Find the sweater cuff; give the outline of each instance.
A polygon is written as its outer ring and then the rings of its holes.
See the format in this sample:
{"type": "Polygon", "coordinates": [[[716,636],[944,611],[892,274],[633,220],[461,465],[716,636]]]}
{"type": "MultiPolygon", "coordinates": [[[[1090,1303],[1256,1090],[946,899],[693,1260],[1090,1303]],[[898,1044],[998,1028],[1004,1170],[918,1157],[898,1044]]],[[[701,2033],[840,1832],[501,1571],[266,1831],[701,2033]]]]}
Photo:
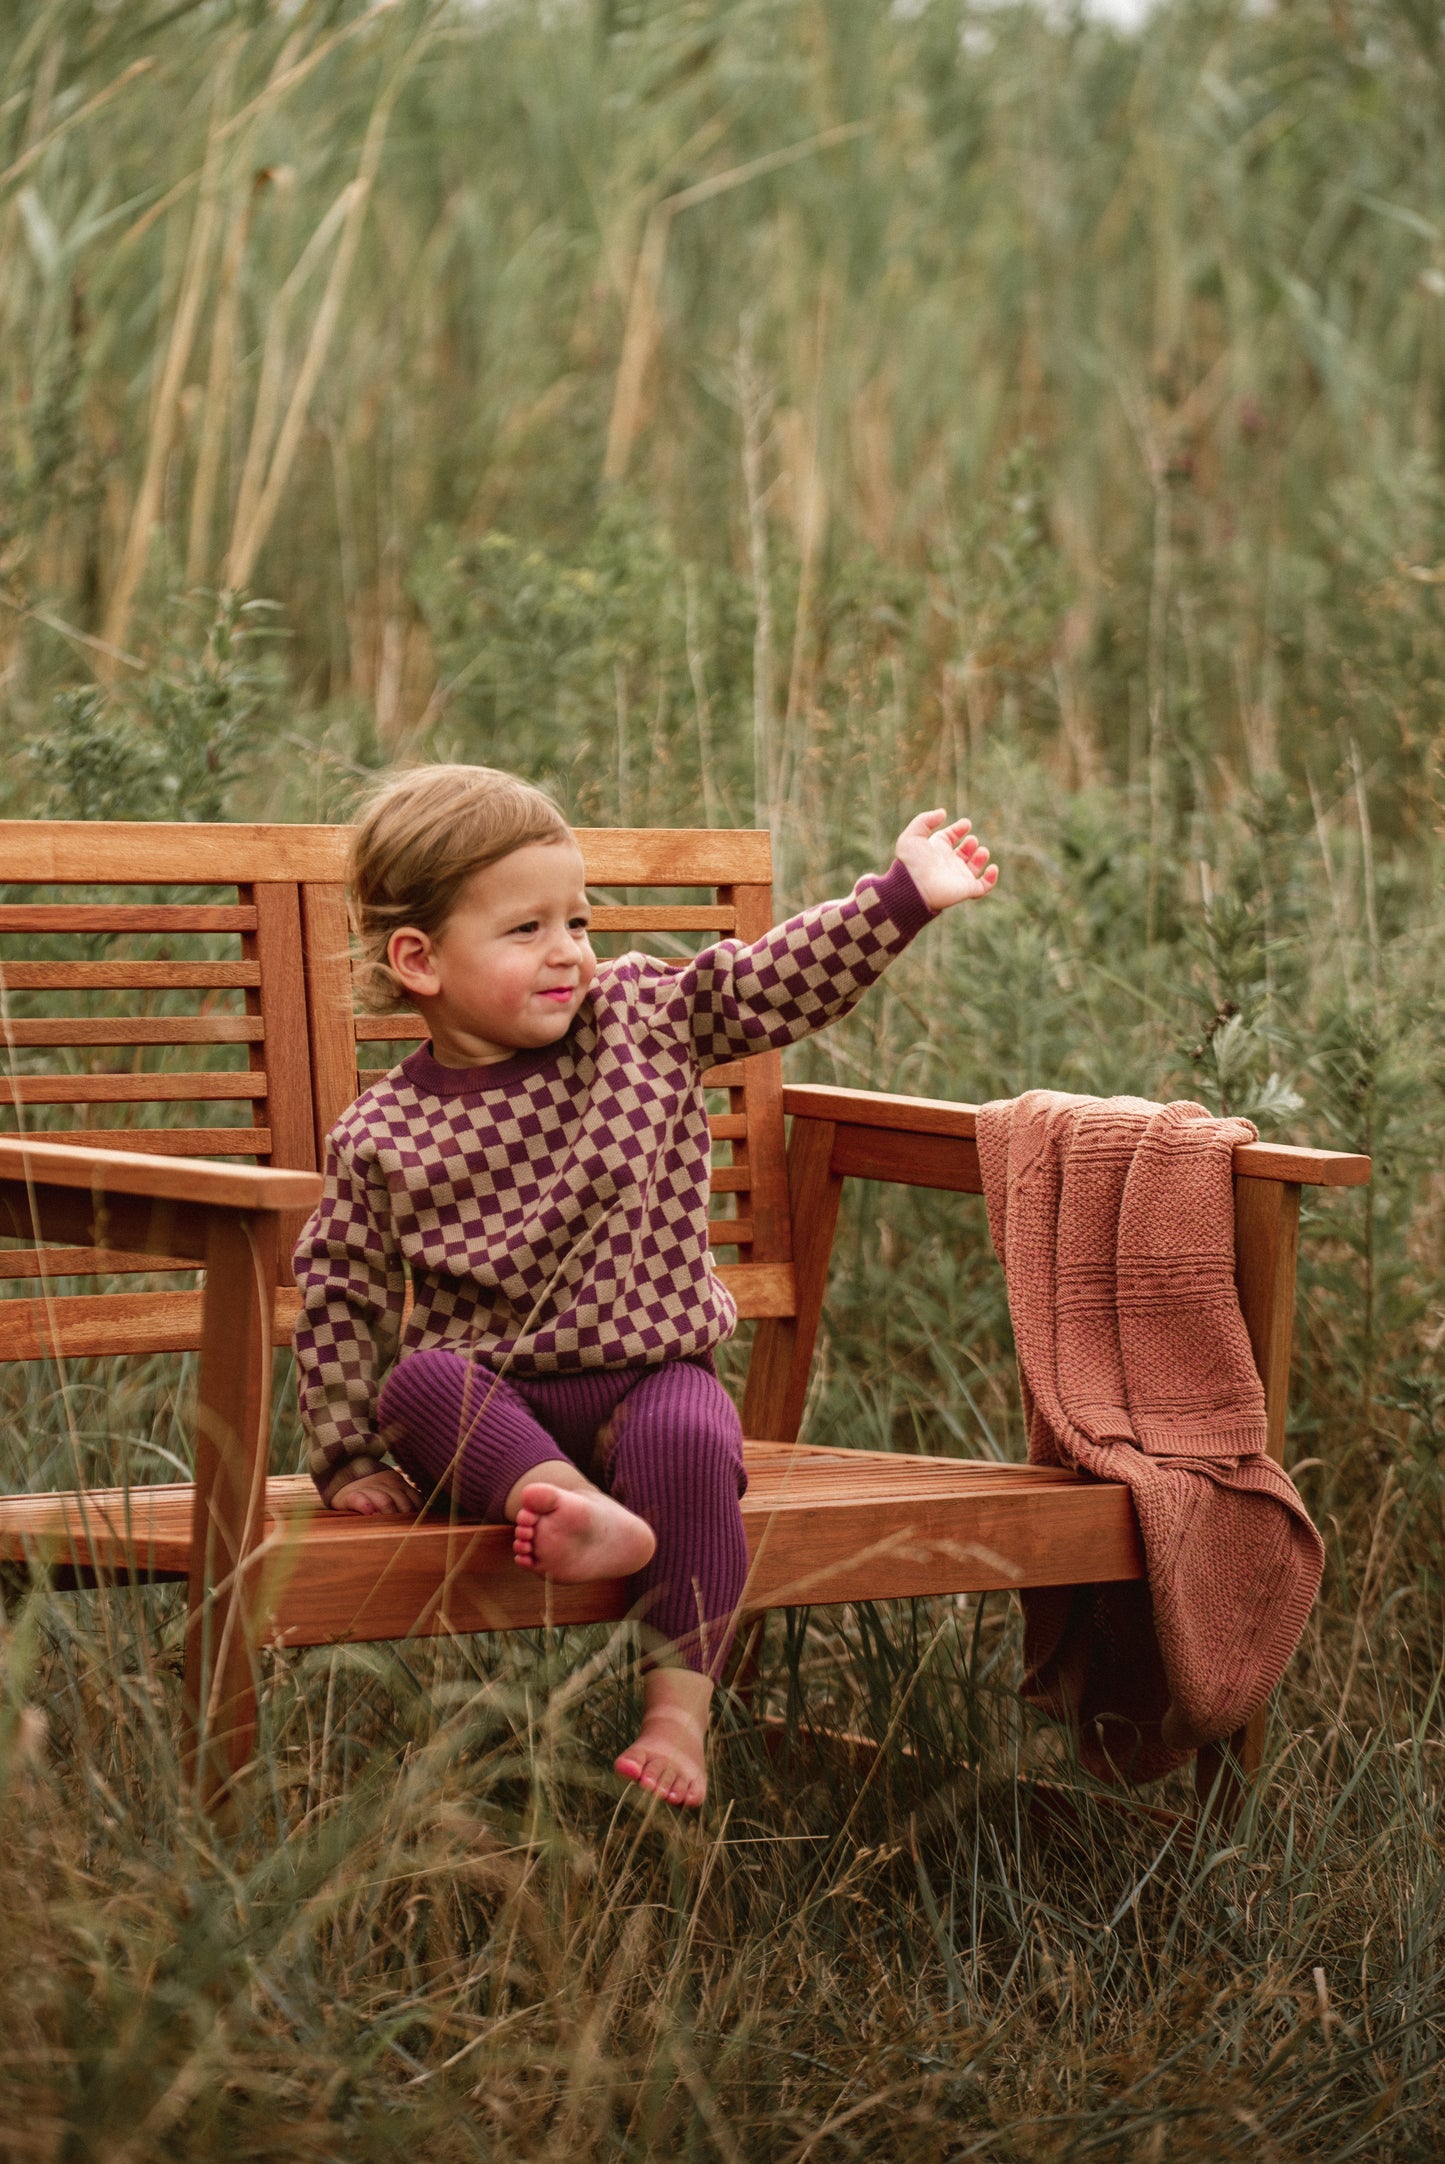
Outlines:
{"type": "Polygon", "coordinates": [[[939,913],[930,909],[911,874],[901,860],[896,859],[885,874],[872,876],[872,883],[891,920],[904,935],[905,941],[911,941],[923,927],[939,913]]]}

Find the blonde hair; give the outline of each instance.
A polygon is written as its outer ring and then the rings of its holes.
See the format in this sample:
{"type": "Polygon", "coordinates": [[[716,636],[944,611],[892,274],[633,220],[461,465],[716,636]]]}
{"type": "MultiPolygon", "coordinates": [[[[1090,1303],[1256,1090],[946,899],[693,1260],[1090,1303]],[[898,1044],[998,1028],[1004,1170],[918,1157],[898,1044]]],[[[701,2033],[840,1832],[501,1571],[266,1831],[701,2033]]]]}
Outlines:
{"type": "Polygon", "coordinates": [[[476,872],[531,844],[567,841],[571,833],[560,810],[542,790],[507,773],[478,765],[446,764],[414,768],[386,779],[363,808],[353,829],[348,871],[351,918],[359,950],[356,989],[361,1004],[375,1011],[406,1002],[407,994],[385,958],[392,933],[407,925],[435,937],[445,925],[467,880],[476,872]]]}

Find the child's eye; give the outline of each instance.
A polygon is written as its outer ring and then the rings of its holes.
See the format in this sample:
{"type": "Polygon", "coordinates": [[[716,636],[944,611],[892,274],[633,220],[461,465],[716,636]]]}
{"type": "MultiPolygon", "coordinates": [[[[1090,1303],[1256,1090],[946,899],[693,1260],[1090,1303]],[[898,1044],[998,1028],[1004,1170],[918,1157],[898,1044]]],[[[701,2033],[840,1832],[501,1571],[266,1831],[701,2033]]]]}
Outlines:
{"type": "Polygon", "coordinates": [[[569,920],[569,929],[577,932],[586,933],[590,926],[590,916],[576,916],[569,920]]]}
{"type": "Polygon", "coordinates": [[[513,935],[535,933],[539,928],[538,920],[533,919],[514,926],[512,930],[513,935]]]}

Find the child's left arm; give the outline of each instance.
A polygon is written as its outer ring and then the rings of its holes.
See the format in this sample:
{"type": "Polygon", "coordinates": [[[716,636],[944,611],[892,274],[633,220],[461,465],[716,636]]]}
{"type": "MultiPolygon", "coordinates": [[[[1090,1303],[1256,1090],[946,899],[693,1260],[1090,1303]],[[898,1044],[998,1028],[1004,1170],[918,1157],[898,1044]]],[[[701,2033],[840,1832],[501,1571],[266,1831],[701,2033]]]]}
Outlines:
{"type": "Polygon", "coordinates": [[[750,945],[728,939],[704,951],[675,979],[673,997],[687,1002],[696,1054],[706,1064],[782,1047],[845,1015],[930,918],[959,903],[988,895],[998,874],[966,819],[949,823],[941,809],[914,817],[898,838],[894,863],[886,874],[865,876],[846,899],[821,903],[778,926],[750,945]]]}

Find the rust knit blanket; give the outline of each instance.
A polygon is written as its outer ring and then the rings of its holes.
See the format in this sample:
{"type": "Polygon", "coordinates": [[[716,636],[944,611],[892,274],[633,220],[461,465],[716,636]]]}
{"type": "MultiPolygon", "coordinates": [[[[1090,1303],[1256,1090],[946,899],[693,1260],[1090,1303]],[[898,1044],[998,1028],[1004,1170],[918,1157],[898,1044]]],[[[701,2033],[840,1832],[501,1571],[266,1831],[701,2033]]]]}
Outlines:
{"type": "Polygon", "coordinates": [[[1039,1090],[979,1108],[977,1136],[991,1235],[1005,1272],[1027,1417],[1029,1458],[1128,1484],[1134,1496],[1146,1560],[1147,1582],[1025,1592],[1025,1695],[1077,1729],[1082,1761],[1103,1778],[1148,1781],[1242,1726],[1275,1686],[1301,1633],[1321,1575],[1323,1547],[1290,1477],[1266,1455],[1266,1404],[1234,1286],[1232,1149],[1257,1135],[1249,1121],[1214,1117],[1187,1101],[1160,1107],[1134,1098],[1090,1099],[1039,1090]]]}

